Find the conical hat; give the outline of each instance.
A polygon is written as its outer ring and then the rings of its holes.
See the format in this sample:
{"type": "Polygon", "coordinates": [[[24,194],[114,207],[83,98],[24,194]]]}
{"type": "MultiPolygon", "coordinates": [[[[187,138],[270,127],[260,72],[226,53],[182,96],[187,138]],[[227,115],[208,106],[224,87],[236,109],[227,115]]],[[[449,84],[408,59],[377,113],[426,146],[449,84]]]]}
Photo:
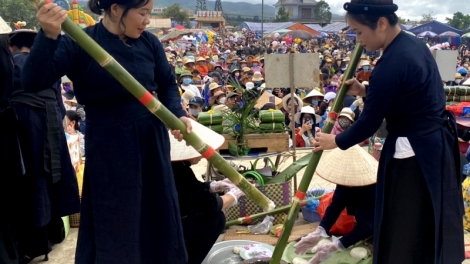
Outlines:
{"type": "MultiPolygon", "coordinates": [[[[187,146],[185,139],[180,142],[174,138],[174,137],[169,130],[169,134],[171,149],[170,153],[171,161],[181,161],[199,157],[202,155],[191,146],[187,146]]],[[[221,135],[191,119],[192,129],[192,133],[194,133],[202,139],[202,141],[207,143],[215,150],[221,147],[225,141],[225,138],[221,135]]]]}
{"type": "Polygon", "coordinates": [[[8,24],[4,21],[2,17],[0,15],[0,34],[7,34],[11,32],[12,30],[10,26],[8,26],[8,24]]]}
{"type": "Polygon", "coordinates": [[[272,101],[272,97],[274,97],[274,103],[279,110],[282,106],[282,99],[277,97],[271,93],[265,92],[257,99],[256,105],[254,107],[258,109],[261,109],[265,104],[269,103],[273,103],[272,101]]]}
{"type": "Polygon", "coordinates": [[[373,184],[377,182],[378,161],[371,155],[358,145],[356,145],[344,151],[338,148],[334,149],[327,155],[322,157],[316,169],[316,174],[322,178],[333,183],[345,186],[365,186],[373,184]]]}

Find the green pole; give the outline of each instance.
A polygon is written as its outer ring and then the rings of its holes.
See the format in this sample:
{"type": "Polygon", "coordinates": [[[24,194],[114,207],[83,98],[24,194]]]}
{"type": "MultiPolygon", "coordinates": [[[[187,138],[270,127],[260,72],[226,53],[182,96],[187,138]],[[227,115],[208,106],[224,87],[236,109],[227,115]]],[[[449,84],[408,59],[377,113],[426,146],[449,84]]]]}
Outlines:
{"type": "MultiPolygon", "coordinates": [[[[280,237],[277,242],[270,264],[279,264],[286,246],[294,224],[301,206],[301,202],[304,198],[309,185],[322,155],[323,151],[318,151],[313,154],[301,180],[285,223],[280,237]]],[[[343,101],[348,89],[345,83],[345,81],[353,77],[356,67],[360,59],[363,49],[360,44],[356,44],[352,59],[347,69],[343,79],[342,85],[336,97],[334,104],[322,130],[322,133],[330,133],[336,120],[338,114],[342,109],[343,101]]]]}

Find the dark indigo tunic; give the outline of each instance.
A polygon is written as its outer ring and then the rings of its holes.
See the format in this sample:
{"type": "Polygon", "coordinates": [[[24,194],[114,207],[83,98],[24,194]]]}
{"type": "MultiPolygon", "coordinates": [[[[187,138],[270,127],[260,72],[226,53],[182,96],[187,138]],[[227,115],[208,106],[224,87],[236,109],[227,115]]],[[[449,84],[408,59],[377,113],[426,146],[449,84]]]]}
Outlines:
{"type": "MultiPolygon", "coordinates": [[[[44,83],[51,84],[58,78],[66,74],[74,84],[74,92],[79,103],[85,106],[87,117],[86,163],[84,177],[81,218],[76,257],[76,264],[127,263],[139,264],[148,263],[187,263],[177,197],[170,161],[170,149],[168,132],[164,124],[136,99],[68,36],[60,36],[58,40],[48,39],[40,30],[24,70],[24,89],[34,90],[44,83]]],[[[166,58],[162,45],[154,35],[145,32],[137,39],[129,39],[125,42],[105,29],[102,23],[83,29],[149,91],[158,93],[158,97],[165,106],[178,117],[186,116],[180,104],[180,99],[174,76],[166,58]]]]}
{"type": "MultiPolygon", "coordinates": [[[[401,32],[384,51],[371,76],[363,111],[355,125],[336,137],[336,143],[343,150],[361,142],[375,133],[386,118],[388,134],[380,159],[377,183],[376,210],[374,233],[374,254],[380,254],[379,240],[383,213],[383,203],[388,198],[384,196],[385,170],[388,163],[394,156],[396,140],[399,137],[407,137],[415,153],[422,171],[423,171],[434,209],[435,227],[435,258],[434,263],[461,263],[464,259],[463,222],[463,204],[461,186],[456,168],[453,149],[456,138],[452,134],[449,127],[455,127],[455,120],[449,124],[447,112],[445,108],[445,97],[442,81],[435,61],[430,51],[422,41],[405,33],[401,32]]],[[[373,263],[377,263],[376,257],[373,263]]]]}

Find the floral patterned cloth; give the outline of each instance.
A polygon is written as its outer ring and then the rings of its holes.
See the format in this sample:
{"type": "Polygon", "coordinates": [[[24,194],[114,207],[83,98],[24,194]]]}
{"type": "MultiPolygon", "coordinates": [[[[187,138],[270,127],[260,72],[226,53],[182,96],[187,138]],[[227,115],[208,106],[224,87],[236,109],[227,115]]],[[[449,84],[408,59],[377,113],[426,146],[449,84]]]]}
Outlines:
{"type": "Polygon", "coordinates": [[[468,177],[463,181],[462,186],[463,196],[465,212],[463,220],[464,228],[466,230],[470,230],[470,178],[468,177]]]}

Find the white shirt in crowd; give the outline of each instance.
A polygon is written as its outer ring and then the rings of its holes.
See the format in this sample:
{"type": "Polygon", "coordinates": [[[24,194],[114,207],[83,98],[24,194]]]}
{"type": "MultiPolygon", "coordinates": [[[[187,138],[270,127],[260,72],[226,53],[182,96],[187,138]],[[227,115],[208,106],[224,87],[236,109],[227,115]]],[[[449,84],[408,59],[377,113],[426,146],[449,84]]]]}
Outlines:
{"type": "Polygon", "coordinates": [[[186,91],[187,90],[191,91],[193,92],[195,96],[200,97],[202,97],[200,92],[198,88],[194,85],[190,85],[192,84],[185,86],[184,84],[180,86],[182,87],[181,88],[186,91]]]}

